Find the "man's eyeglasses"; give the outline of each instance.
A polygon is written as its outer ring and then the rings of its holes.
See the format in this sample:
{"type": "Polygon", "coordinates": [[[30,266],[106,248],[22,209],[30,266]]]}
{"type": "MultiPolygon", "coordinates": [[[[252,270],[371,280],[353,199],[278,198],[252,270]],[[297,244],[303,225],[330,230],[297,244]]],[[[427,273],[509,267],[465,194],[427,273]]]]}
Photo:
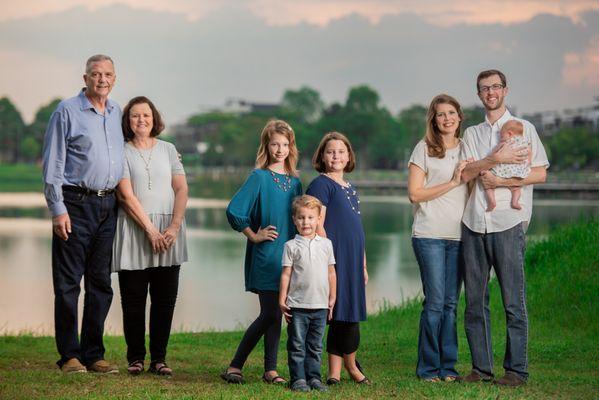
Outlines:
{"type": "Polygon", "coordinates": [[[502,84],[494,84],[490,86],[480,86],[479,88],[479,92],[483,93],[487,93],[491,90],[496,91],[498,91],[504,88],[505,86],[502,84]]]}

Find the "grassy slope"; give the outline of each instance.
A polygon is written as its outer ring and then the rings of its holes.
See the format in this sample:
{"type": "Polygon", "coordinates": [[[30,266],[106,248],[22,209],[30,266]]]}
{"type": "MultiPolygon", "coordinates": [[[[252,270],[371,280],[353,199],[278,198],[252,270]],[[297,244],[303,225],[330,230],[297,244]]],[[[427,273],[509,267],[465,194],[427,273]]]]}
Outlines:
{"type": "MultiPolygon", "coordinates": [[[[414,376],[418,321],[420,306],[416,301],[399,308],[387,310],[369,318],[362,326],[361,362],[375,384],[371,387],[358,387],[344,378],[343,383],[324,395],[314,393],[309,396],[340,398],[399,398],[406,399],[439,398],[493,399],[500,398],[538,399],[557,398],[597,398],[599,394],[599,323],[595,320],[599,312],[599,222],[589,222],[563,228],[545,241],[532,245],[527,254],[528,306],[530,317],[530,381],[526,387],[515,389],[500,388],[487,384],[429,384],[418,381],[414,376]]],[[[0,337],[0,398],[71,398],[82,397],[103,399],[118,398],[168,399],[175,398],[293,398],[292,394],[284,388],[268,386],[260,382],[262,346],[252,354],[244,371],[248,384],[241,386],[227,386],[217,376],[231,358],[242,332],[177,334],[172,336],[169,348],[169,357],[177,375],[172,379],[161,379],[147,374],[132,378],[123,373],[109,377],[89,374],[64,376],[53,365],[56,356],[53,338],[0,337]]],[[[493,281],[491,292],[496,373],[501,374],[505,325],[497,283],[493,281]]],[[[469,369],[469,353],[463,330],[463,298],[459,310],[460,354],[459,371],[466,374],[469,369]]],[[[125,343],[122,337],[107,337],[107,359],[118,360],[124,370],[125,343]]],[[[287,376],[283,335],[280,356],[281,371],[287,376]]]]}

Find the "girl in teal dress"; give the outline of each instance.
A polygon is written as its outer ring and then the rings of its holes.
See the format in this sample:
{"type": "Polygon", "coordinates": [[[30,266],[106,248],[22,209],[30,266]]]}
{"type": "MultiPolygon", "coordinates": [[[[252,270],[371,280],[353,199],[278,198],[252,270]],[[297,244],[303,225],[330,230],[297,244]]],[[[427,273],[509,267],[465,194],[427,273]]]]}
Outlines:
{"type": "Polygon", "coordinates": [[[258,294],[260,305],[260,315],[247,329],[228,368],[220,376],[229,383],[243,383],[243,378],[241,370],[248,356],[262,336],[264,336],[265,348],[263,380],[268,383],[287,383],[277,372],[277,354],[279,343],[282,316],[278,303],[278,296],[282,255],[285,242],[293,238],[295,234],[295,229],[291,215],[291,204],[294,197],[302,194],[301,184],[297,176],[296,168],[298,157],[294,131],[285,121],[271,119],[263,129],[256,160],[256,167],[232,199],[226,210],[228,220],[232,228],[244,234],[247,238],[245,261],[245,290],[258,294]]]}

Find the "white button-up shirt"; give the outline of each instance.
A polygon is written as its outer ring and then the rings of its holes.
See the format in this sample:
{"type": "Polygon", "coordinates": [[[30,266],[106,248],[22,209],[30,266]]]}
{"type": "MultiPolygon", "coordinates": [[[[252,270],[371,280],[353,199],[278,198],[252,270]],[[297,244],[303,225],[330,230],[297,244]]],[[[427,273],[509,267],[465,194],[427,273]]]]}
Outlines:
{"type": "MultiPolygon", "coordinates": [[[[511,208],[511,193],[508,187],[499,187],[495,189],[495,196],[497,205],[493,211],[486,212],[487,202],[483,185],[480,178],[477,178],[473,189],[467,202],[462,221],[472,231],[482,233],[502,232],[511,228],[522,222],[526,231],[532,215],[533,185],[523,186],[520,200],[521,210],[511,208]]],[[[524,138],[531,143],[532,153],[531,167],[543,167],[548,168],[549,164],[545,150],[539,138],[535,128],[530,122],[513,117],[507,109],[503,116],[492,125],[486,117],[484,123],[467,128],[464,134],[461,159],[472,158],[476,161],[484,158],[490,154],[499,142],[500,138],[499,132],[506,121],[514,119],[520,121],[524,127],[524,138]]]]}

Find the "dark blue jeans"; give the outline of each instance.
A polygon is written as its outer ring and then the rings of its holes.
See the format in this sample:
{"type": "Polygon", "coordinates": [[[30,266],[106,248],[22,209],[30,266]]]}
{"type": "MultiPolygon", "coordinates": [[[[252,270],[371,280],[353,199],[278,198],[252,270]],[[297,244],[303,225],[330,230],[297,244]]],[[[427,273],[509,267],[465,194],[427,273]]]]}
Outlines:
{"type": "Polygon", "coordinates": [[[78,358],[82,363],[89,365],[104,358],[103,332],[105,319],[111,304],[113,293],[111,286],[110,271],[111,253],[116,224],[116,201],[114,193],[104,197],[64,191],[64,200],[71,222],[72,231],[66,242],[54,234],[52,244],[52,269],[55,300],[55,336],[57,348],[61,358],[57,363],[60,366],[71,358],[78,358]],[[80,341],[78,335],[78,300],[80,292],[80,283],[84,276],[85,295],[80,341]]]}
{"type": "Polygon", "coordinates": [[[506,339],[506,351],[503,365],[506,372],[514,372],[524,379],[528,377],[527,345],[528,341],[528,321],[526,303],[524,267],[525,237],[521,223],[510,229],[500,232],[483,234],[474,232],[463,225],[462,235],[465,263],[465,273],[464,277],[466,301],[465,328],[472,358],[473,370],[484,376],[493,376],[493,359],[490,318],[488,285],[491,267],[494,268],[501,291],[506,317],[507,332],[506,339]]]}
{"type": "Polygon", "coordinates": [[[323,347],[323,340],[327,317],[328,313],[328,309],[300,309],[296,308],[291,310],[292,318],[288,326],[288,340],[287,344],[288,358],[288,362],[291,383],[301,379],[309,381],[315,378],[321,381],[321,358],[323,347]]]}
{"type": "Polygon", "coordinates": [[[418,351],[417,376],[424,379],[436,377],[459,376],[455,369],[458,348],[456,323],[457,307],[461,283],[461,242],[449,240],[422,238],[412,238],[412,245],[419,265],[424,295],[423,309],[421,313],[419,334],[418,351]]]}

